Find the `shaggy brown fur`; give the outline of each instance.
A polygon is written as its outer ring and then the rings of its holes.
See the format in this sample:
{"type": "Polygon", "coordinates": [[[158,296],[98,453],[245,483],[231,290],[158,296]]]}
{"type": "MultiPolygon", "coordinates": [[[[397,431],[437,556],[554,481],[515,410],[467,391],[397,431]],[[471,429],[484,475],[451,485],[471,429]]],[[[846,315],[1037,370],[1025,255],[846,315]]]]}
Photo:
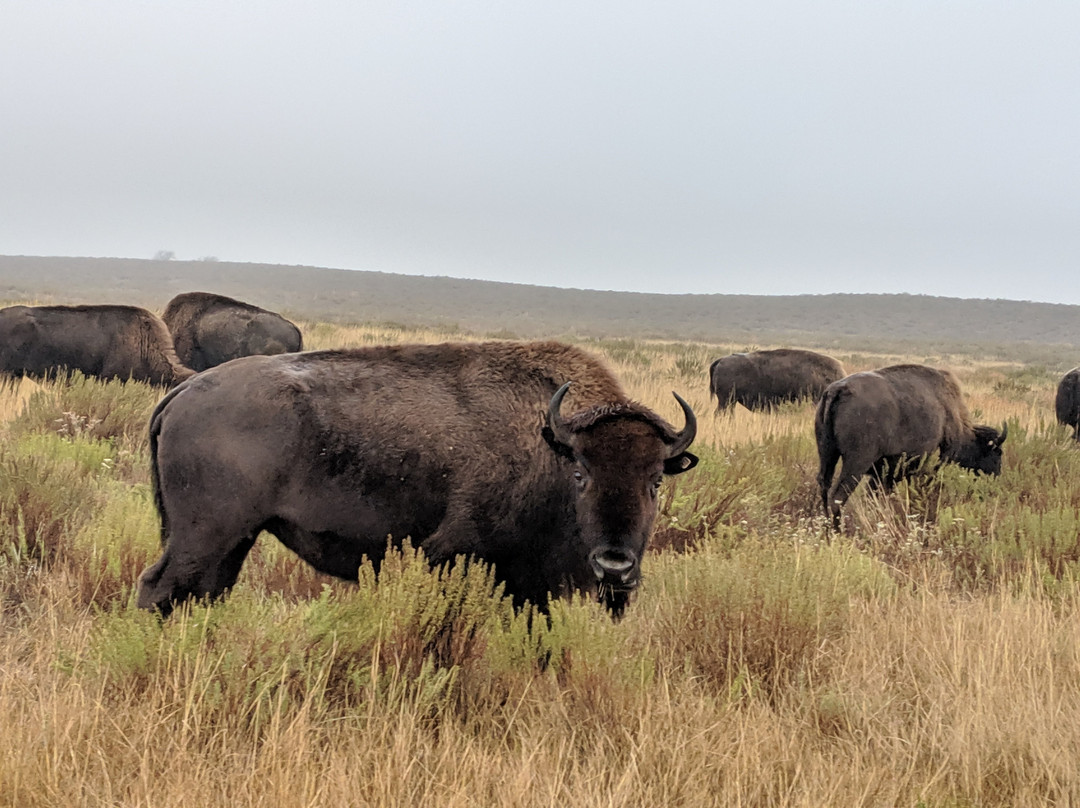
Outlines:
{"type": "Polygon", "coordinates": [[[1055,399],[1055,408],[1057,419],[1061,424],[1071,427],[1074,431],[1074,436],[1080,441],[1080,366],[1067,372],[1062,378],[1059,383],[1055,399]]]}
{"type": "Polygon", "coordinates": [[[183,363],[199,371],[242,356],[294,352],[302,349],[302,337],[298,327],[278,314],[232,298],[207,292],[191,292],[177,295],[167,305],[162,317],[172,335],[178,355],[183,363]]]}
{"type": "Polygon", "coordinates": [[[145,309],[121,305],[92,305],[58,306],[16,306],[0,309],[0,372],[11,378],[25,376],[47,378],[77,370],[88,376],[135,380],[171,386],[191,376],[195,372],[181,364],[174,350],[170,334],[161,319],[145,309]]]}
{"type": "Polygon", "coordinates": [[[710,367],[710,396],[716,396],[720,412],[738,403],[752,410],[767,409],[782,403],[806,398],[817,399],[828,385],[846,375],[842,364],[834,358],[808,350],[782,348],[734,354],[715,360],[710,367]]]}
{"type": "Polygon", "coordinates": [[[824,510],[838,528],[841,508],[865,474],[888,487],[906,474],[909,464],[937,450],[942,460],[955,462],[966,468],[995,475],[1000,472],[1002,456],[1001,445],[1007,434],[986,426],[973,426],[957,380],[951,372],[915,364],[903,364],[851,375],[828,386],[819,402],[815,417],[815,431],[820,463],[818,481],[824,510]],[[833,472],[842,458],[842,472],[833,484],[833,472]]]}
{"type": "Polygon", "coordinates": [[[685,450],[693,425],[682,435],[644,406],[630,402],[612,373],[597,359],[575,347],[554,342],[403,345],[242,358],[202,373],[167,395],[152,415],[150,432],[153,480],[165,548],[162,558],[140,576],[139,604],[167,612],[173,603],[193,595],[217,597],[230,587],[259,531],[268,530],[318,570],[353,579],[363,556],[380,560],[388,537],[419,543],[434,563],[472,554],[491,563],[515,600],[544,604],[549,596],[577,590],[600,594],[613,611],[620,612],[640,576],[640,561],[652,530],[661,478],[690,469],[697,460],[685,450]],[[547,414],[555,392],[572,381],[554,425],[547,414]]]}

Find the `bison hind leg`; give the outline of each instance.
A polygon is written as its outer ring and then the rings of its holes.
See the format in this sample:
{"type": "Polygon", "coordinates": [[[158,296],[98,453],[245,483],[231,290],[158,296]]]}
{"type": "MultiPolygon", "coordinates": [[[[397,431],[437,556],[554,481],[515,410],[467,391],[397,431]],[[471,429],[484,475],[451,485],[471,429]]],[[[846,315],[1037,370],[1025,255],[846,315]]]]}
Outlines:
{"type": "Polygon", "coordinates": [[[215,600],[225,595],[235,583],[243,563],[255,541],[255,535],[249,535],[226,550],[199,554],[176,550],[173,542],[169,543],[160,559],[145,570],[139,577],[137,604],[139,608],[155,610],[167,617],[176,606],[190,599],[202,599],[215,600]]]}
{"type": "Polygon", "coordinates": [[[876,465],[876,461],[862,460],[856,459],[853,463],[850,458],[844,458],[840,474],[836,479],[826,497],[826,510],[831,517],[834,530],[840,530],[840,517],[841,509],[847,501],[865,475],[872,473],[876,465]]]}
{"type": "Polygon", "coordinates": [[[818,449],[820,453],[820,464],[817,479],[822,503],[826,516],[831,515],[830,496],[835,469],[840,459],[839,452],[818,449]]]}
{"type": "Polygon", "coordinates": [[[880,458],[873,466],[869,473],[869,484],[872,490],[881,490],[886,493],[891,492],[897,483],[904,479],[906,475],[906,464],[903,456],[899,455],[880,458]]]}

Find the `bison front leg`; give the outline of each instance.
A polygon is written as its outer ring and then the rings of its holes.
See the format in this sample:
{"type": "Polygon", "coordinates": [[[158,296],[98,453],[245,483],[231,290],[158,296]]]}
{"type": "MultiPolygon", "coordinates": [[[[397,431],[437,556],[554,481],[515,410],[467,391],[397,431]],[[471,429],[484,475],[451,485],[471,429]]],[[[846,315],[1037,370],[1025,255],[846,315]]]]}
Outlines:
{"type": "Polygon", "coordinates": [[[481,542],[479,534],[474,524],[467,518],[446,518],[434,532],[420,542],[420,546],[428,560],[433,566],[452,561],[459,555],[479,555],[481,542]]]}

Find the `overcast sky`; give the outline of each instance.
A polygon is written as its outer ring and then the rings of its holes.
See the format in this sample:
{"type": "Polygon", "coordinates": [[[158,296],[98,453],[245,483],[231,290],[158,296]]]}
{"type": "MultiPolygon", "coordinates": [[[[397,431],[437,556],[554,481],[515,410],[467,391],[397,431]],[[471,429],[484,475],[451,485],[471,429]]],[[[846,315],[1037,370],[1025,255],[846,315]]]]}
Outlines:
{"type": "Polygon", "coordinates": [[[682,293],[898,292],[1080,303],[1080,3],[988,0],[772,0],[644,3],[546,0],[486,2],[204,2],[153,0],[16,0],[0,5],[0,254],[146,257],[167,249],[183,260],[202,257],[488,279],[583,288],[682,293]]]}

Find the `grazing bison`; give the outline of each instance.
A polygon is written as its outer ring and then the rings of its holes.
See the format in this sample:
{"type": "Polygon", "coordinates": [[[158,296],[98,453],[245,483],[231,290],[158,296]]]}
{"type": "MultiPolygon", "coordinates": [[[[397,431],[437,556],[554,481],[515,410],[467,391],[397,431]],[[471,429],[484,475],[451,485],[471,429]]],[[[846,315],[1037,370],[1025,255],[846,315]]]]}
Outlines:
{"type": "Polygon", "coordinates": [[[167,305],[162,317],[173,336],[176,350],[182,362],[198,372],[239,357],[251,355],[268,355],[300,351],[302,347],[302,336],[296,325],[277,314],[253,305],[224,296],[203,292],[193,292],[177,295],[167,305]]]}
{"type": "Polygon", "coordinates": [[[75,371],[102,379],[129,379],[171,386],[193,375],[194,371],[182,365],[174,351],[171,336],[161,319],[145,309],[123,305],[13,306],[0,309],[0,373],[9,379],[25,376],[45,379],[75,371]]]}
{"type": "Polygon", "coordinates": [[[697,431],[693,410],[676,394],[686,422],[680,433],[645,406],[630,401],[609,370],[586,352],[557,342],[406,345],[242,358],[197,375],[168,394],[151,414],[150,435],[152,483],[162,527],[163,556],[140,575],[138,605],[166,613],[187,597],[218,597],[231,587],[260,530],[268,531],[319,571],[355,581],[364,555],[379,563],[389,536],[397,543],[410,536],[434,564],[469,554],[491,563],[517,605],[527,600],[544,607],[550,593],[559,596],[576,590],[597,596],[617,616],[639,582],[642,556],[652,531],[662,478],[691,469],[698,459],[687,451],[697,431]]]}
{"type": "Polygon", "coordinates": [[[843,367],[837,359],[807,350],[783,348],[734,354],[714,360],[710,368],[710,395],[717,398],[719,411],[723,412],[738,403],[752,410],[768,409],[782,403],[807,398],[818,398],[827,386],[845,375],[843,367]]]}
{"type": "Polygon", "coordinates": [[[1055,402],[1056,415],[1059,422],[1074,429],[1074,436],[1080,441],[1080,366],[1067,372],[1060,381],[1057,391],[1055,402]]]}
{"type": "Polygon", "coordinates": [[[824,509],[838,529],[841,508],[865,474],[887,488],[906,474],[908,458],[913,462],[939,449],[941,460],[955,462],[969,470],[999,475],[1007,426],[1000,432],[990,426],[973,426],[956,378],[949,372],[911,363],[851,375],[828,386],[818,404],[815,419],[815,431],[820,463],[818,479],[824,509]],[[840,458],[844,464],[834,484],[833,473],[840,458]]]}

